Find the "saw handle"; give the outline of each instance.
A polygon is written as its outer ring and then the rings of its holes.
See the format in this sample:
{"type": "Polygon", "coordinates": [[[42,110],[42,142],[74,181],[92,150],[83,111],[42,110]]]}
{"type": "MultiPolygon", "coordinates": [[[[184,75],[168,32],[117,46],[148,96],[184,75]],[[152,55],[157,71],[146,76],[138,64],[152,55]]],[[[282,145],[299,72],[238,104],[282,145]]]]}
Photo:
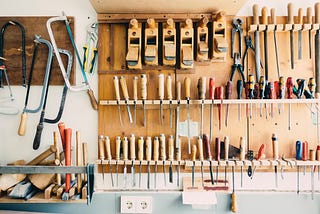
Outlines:
{"type": "Polygon", "coordinates": [[[37,126],[35,137],[33,143],[33,149],[36,150],[39,148],[41,140],[42,132],[44,127],[43,122],[40,122],[37,126]]]}
{"type": "Polygon", "coordinates": [[[92,89],[88,89],[87,92],[89,96],[91,104],[93,109],[96,110],[98,109],[98,103],[96,98],[95,97],[92,89]]]}
{"type": "Polygon", "coordinates": [[[20,136],[24,136],[25,134],[26,126],[27,114],[28,113],[24,112],[21,114],[20,125],[19,123],[18,134],[20,136]]]}

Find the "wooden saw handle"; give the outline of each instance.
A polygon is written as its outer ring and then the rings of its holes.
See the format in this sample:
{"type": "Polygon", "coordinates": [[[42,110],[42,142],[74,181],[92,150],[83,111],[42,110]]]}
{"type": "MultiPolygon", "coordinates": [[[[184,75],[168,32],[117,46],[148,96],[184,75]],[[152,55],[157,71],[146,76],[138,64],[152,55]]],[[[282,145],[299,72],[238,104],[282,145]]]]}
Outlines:
{"type": "Polygon", "coordinates": [[[20,136],[24,136],[25,134],[26,126],[27,114],[28,113],[24,112],[21,114],[20,125],[19,123],[18,134],[20,136]]]}
{"type": "Polygon", "coordinates": [[[92,89],[88,89],[87,92],[89,96],[91,104],[93,109],[96,110],[98,109],[98,103],[96,98],[95,97],[92,89]]]}

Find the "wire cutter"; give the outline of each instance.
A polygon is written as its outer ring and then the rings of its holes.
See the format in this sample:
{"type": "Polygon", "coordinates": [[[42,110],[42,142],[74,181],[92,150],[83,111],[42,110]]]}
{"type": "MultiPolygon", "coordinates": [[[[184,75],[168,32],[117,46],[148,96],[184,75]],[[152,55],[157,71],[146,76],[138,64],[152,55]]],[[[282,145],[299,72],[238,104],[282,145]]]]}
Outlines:
{"type": "Polygon", "coordinates": [[[97,47],[98,36],[97,32],[98,28],[98,24],[97,22],[93,22],[87,29],[87,38],[86,43],[83,48],[84,49],[83,64],[83,69],[91,74],[93,74],[93,70],[96,59],[97,53],[98,52],[97,47]]]}
{"type": "Polygon", "coordinates": [[[241,76],[241,78],[243,82],[243,87],[245,84],[245,78],[243,66],[241,63],[241,58],[239,53],[235,53],[233,59],[234,57],[234,65],[233,63],[231,72],[230,79],[231,83],[233,78],[233,77],[236,70],[238,70],[241,76]]]}
{"type": "Polygon", "coordinates": [[[243,21],[241,18],[236,18],[232,20],[232,26],[233,24],[231,39],[231,57],[233,58],[235,53],[234,51],[235,35],[238,31],[239,37],[239,51],[240,57],[241,59],[242,49],[242,45],[243,31],[242,27],[243,21]]]}

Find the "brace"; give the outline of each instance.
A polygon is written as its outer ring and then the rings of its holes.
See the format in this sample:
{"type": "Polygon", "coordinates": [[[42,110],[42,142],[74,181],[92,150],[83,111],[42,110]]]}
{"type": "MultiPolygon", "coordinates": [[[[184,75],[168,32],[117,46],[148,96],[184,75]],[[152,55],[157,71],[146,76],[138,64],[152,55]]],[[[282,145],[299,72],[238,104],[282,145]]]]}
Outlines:
{"type": "MultiPolygon", "coordinates": [[[[22,86],[25,87],[26,87],[26,59],[25,40],[25,30],[22,24],[16,21],[8,21],[2,26],[0,36],[0,66],[4,65],[3,59],[4,55],[4,34],[7,27],[11,25],[16,26],[21,30],[22,41],[22,48],[21,46],[22,52],[22,86]]],[[[2,70],[0,70],[0,87],[3,87],[2,83],[2,79],[3,75],[2,70]]]]}

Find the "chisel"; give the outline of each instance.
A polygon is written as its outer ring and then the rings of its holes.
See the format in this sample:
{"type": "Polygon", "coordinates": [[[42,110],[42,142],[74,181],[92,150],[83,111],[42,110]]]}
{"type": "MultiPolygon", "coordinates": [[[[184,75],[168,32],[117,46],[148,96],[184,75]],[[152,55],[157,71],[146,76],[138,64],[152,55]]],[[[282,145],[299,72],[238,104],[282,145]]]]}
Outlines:
{"type": "Polygon", "coordinates": [[[119,175],[118,166],[118,162],[120,159],[120,155],[121,141],[120,136],[117,136],[116,138],[116,142],[115,146],[116,150],[115,152],[116,168],[116,172],[117,188],[119,188],[119,175]]]}
{"type": "Polygon", "coordinates": [[[159,80],[158,87],[158,94],[160,102],[160,123],[162,126],[163,122],[163,111],[162,107],[164,96],[164,74],[159,74],[158,77],[158,82],[159,80]]]}
{"type": "MultiPolygon", "coordinates": [[[[287,94],[287,99],[292,99],[293,92],[292,88],[293,90],[293,82],[292,77],[288,77],[286,82],[287,94]]],[[[288,130],[291,130],[291,103],[289,103],[289,109],[288,114],[289,112],[288,119],[288,130]]]]}
{"type": "MultiPolygon", "coordinates": [[[[224,148],[225,154],[224,152],[225,157],[224,155],[226,162],[228,162],[227,161],[229,158],[229,147],[230,141],[228,136],[225,136],[224,139],[224,148]]],[[[224,173],[224,181],[226,187],[227,181],[227,164],[228,163],[226,163],[224,173]]]]}
{"type": "Polygon", "coordinates": [[[104,146],[104,136],[102,135],[101,134],[98,138],[98,150],[100,162],[100,165],[102,174],[103,184],[104,182],[104,168],[103,161],[105,157],[104,146]]]}
{"type": "Polygon", "coordinates": [[[147,136],[146,141],[146,153],[147,169],[147,188],[150,189],[150,164],[152,153],[152,140],[150,136],[147,136]]]}
{"type": "Polygon", "coordinates": [[[153,147],[153,157],[155,162],[154,169],[154,187],[156,190],[157,186],[157,163],[159,159],[159,138],[157,137],[154,138],[153,147]]]}
{"type": "Polygon", "coordinates": [[[117,76],[114,76],[113,79],[114,86],[116,97],[117,104],[118,108],[118,112],[119,116],[120,125],[123,126],[121,113],[120,108],[120,95],[119,84],[119,80],[117,76]]]}
{"type": "Polygon", "coordinates": [[[134,127],[136,127],[136,106],[138,98],[138,93],[137,89],[138,85],[138,78],[139,77],[135,76],[133,78],[133,93],[134,109],[134,127]]]}
{"type": "Polygon", "coordinates": [[[168,75],[166,81],[167,79],[166,84],[167,98],[169,101],[170,118],[170,128],[172,128],[172,123],[173,125],[172,120],[172,98],[173,100],[172,91],[172,80],[171,75],[168,75]]]}
{"type": "Polygon", "coordinates": [[[198,146],[194,145],[192,147],[192,155],[191,153],[193,165],[192,166],[192,188],[194,188],[195,184],[195,163],[196,159],[197,147],[198,146]]]}
{"type": "Polygon", "coordinates": [[[198,96],[200,100],[201,98],[201,110],[200,114],[201,119],[200,126],[200,136],[204,135],[203,134],[203,121],[204,117],[203,119],[204,109],[204,103],[206,91],[206,77],[200,77],[198,81],[198,96]]]}
{"type": "Polygon", "coordinates": [[[129,99],[129,96],[127,87],[126,80],[124,76],[120,76],[120,83],[123,95],[124,96],[125,102],[127,109],[129,120],[130,123],[133,123],[131,114],[130,109],[130,107],[128,103],[129,99]]]}
{"type": "Polygon", "coordinates": [[[130,152],[130,159],[132,164],[131,167],[132,183],[132,187],[135,187],[136,185],[135,173],[135,169],[134,162],[136,158],[135,143],[135,135],[133,134],[131,134],[129,139],[130,145],[129,144],[130,152]]]}
{"type": "Polygon", "coordinates": [[[221,149],[221,145],[220,138],[217,137],[215,141],[215,160],[218,161],[218,165],[216,167],[216,184],[218,184],[219,180],[219,175],[218,177],[219,170],[220,154],[221,149]]]}
{"type": "MultiPolygon", "coordinates": [[[[213,131],[213,124],[212,126],[213,120],[213,112],[214,100],[215,84],[215,78],[210,78],[209,81],[209,99],[212,101],[210,105],[210,131],[209,135],[210,133],[209,140],[208,138],[209,143],[212,142],[212,138],[213,134],[212,129],[213,131]]],[[[211,161],[210,162],[211,164],[211,161]]]]}
{"type": "Polygon", "coordinates": [[[128,161],[128,141],[127,137],[123,137],[122,144],[122,158],[124,162],[123,179],[123,184],[125,185],[123,185],[126,190],[127,186],[127,170],[126,161],[128,161]]]}
{"type": "Polygon", "coordinates": [[[168,141],[168,160],[170,161],[169,172],[169,183],[173,183],[173,173],[172,162],[174,159],[174,139],[173,135],[170,135],[168,141]]]}
{"type": "MultiPolygon", "coordinates": [[[[302,27],[299,31],[298,29],[298,59],[302,59],[302,27]]],[[[298,24],[301,24],[302,26],[303,22],[303,10],[304,9],[300,8],[298,10],[298,24]]]]}
{"type": "MultiPolygon", "coordinates": [[[[309,59],[313,58],[312,57],[312,28],[310,28],[310,30],[308,32],[308,36],[309,42],[308,40],[309,48],[309,59]]],[[[307,19],[306,23],[311,25],[312,23],[312,9],[313,8],[309,7],[307,9],[307,19]]]]}
{"type": "MultiPolygon", "coordinates": [[[[277,161],[279,158],[279,152],[278,137],[273,132],[272,137],[272,141],[273,155],[273,159],[277,161]]],[[[274,166],[275,174],[275,185],[277,189],[278,187],[278,174],[277,165],[274,166]]]]}
{"type": "Polygon", "coordinates": [[[140,88],[141,96],[143,107],[143,126],[146,127],[146,113],[145,102],[147,98],[147,78],[145,74],[143,74],[141,75],[140,88]]]}
{"type": "Polygon", "coordinates": [[[201,163],[201,176],[202,186],[204,186],[204,178],[203,163],[204,158],[203,151],[203,143],[202,136],[198,136],[198,141],[197,141],[199,153],[199,159],[201,163]]]}
{"type": "Polygon", "coordinates": [[[207,135],[203,135],[203,143],[205,147],[206,151],[206,155],[208,159],[210,165],[209,168],[210,174],[211,184],[214,184],[214,180],[212,166],[212,157],[210,145],[210,140],[209,140],[207,135]]]}
{"type": "Polygon", "coordinates": [[[113,187],[114,187],[114,183],[112,171],[112,166],[111,162],[112,158],[110,144],[110,140],[108,136],[106,136],[105,139],[104,144],[105,142],[106,156],[109,163],[109,170],[112,186],[113,187]]]}
{"type": "MultiPolygon", "coordinates": [[[[245,158],[246,142],[244,137],[240,137],[240,154],[239,159],[240,161],[244,161],[245,159],[245,158]]],[[[243,166],[242,164],[240,168],[241,174],[241,187],[243,187],[243,166]]]]}
{"type": "MultiPolygon", "coordinates": [[[[265,74],[265,78],[267,82],[268,80],[268,29],[266,26],[266,29],[264,31],[264,52],[265,68],[264,66],[265,74]]],[[[262,16],[262,24],[266,25],[267,27],[268,23],[268,11],[267,7],[263,7],[261,12],[262,16]]]]}
{"type": "MultiPolygon", "coordinates": [[[[302,145],[301,141],[296,141],[296,160],[301,160],[302,158],[302,145]]],[[[300,192],[300,167],[301,166],[297,165],[297,194],[301,193],[300,192]]]]}
{"type": "Polygon", "coordinates": [[[166,141],[165,136],[164,134],[160,134],[159,140],[160,139],[159,143],[160,149],[160,158],[163,162],[163,169],[164,183],[165,187],[166,185],[166,141]]]}
{"type": "Polygon", "coordinates": [[[294,28],[293,24],[294,25],[293,8],[293,4],[291,3],[290,2],[287,6],[288,15],[287,24],[292,26],[290,27],[292,27],[290,31],[290,49],[291,65],[291,69],[294,69],[294,28]]]}
{"type": "Polygon", "coordinates": [[[187,101],[187,124],[188,140],[188,154],[192,153],[191,152],[190,134],[190,91],[191,79],[188,77],[187,76],[184,80],[185,92],[185,97],[187,101]]]}
{"type": "Polygon", "coordinates": [[[144,158],[144,141],[143,137],[139,137],[138,142],[138,160],[140,161],[139,170],[139,188],[141,188],[141,180],[142,166],[142,162],[144,158]]]}
{"type": "Polygon", "coordinates": [[[276,63],[277,67],[278,79],[280,76],[280,67],[279,62],[278,49],[276,33],[277,31],[276,25],[276,21],[275,8],[272,8],[270,12],[271,18],[271,24],[275,25],[275,28],[273,32],[274,42],[275,51],[276,63]]]}
{"type": "Polygon", "coordinates": [[[221,130],[222,113],[222,106],[224,94],[224,87],[220,86],[220,87],[215,88],[215,99],[219,99],[221,103],[217,105],[218,109],[219,126],[219,130],[221,130]]]}
{"type": "MultiPolygon", "coordinates": [[[[226,87],[226,99],[231,99],[232,93],[232,81],[228,81],[226,87]]],[[[229,104],[226,105],[226,111],[225,124],[226,128],[228,126],[228,122],[229,108],[229,104]]]]}
{"type": "MultiPolygon", "coordinates": [[[[257,29],[255,32],[254,30],[255,52],[255,66],[256,82],[258,82],[260,77],[260,37],[259,32],[257,29]]],[[[253,24],[255,25],[259,25],[259,9],[257,4],[254,4],[253,7],[253,24]]]]}
{"type": "Polygon", "coordinates": [[[176,146],[177,144],[175,151],[176,157],[177,163],[178,161],[177,168],[177,185],[179,188],[180,184],[180,169],[181,153],[181,142],[179,137],[177,141],[179,142],[176,142],[176,146]]]}
{"type": "Polygon", "coordinates": [[[175,148],[178,149],[179,143],[179,130],[180,114],[180,109],[181,93],[181,83],[179,80],[176,84],[176,97],[177,101],[176,112],[176,125],[175,123],[176,127],[176,134],[175,138],[176,142],[175,148]]]}

